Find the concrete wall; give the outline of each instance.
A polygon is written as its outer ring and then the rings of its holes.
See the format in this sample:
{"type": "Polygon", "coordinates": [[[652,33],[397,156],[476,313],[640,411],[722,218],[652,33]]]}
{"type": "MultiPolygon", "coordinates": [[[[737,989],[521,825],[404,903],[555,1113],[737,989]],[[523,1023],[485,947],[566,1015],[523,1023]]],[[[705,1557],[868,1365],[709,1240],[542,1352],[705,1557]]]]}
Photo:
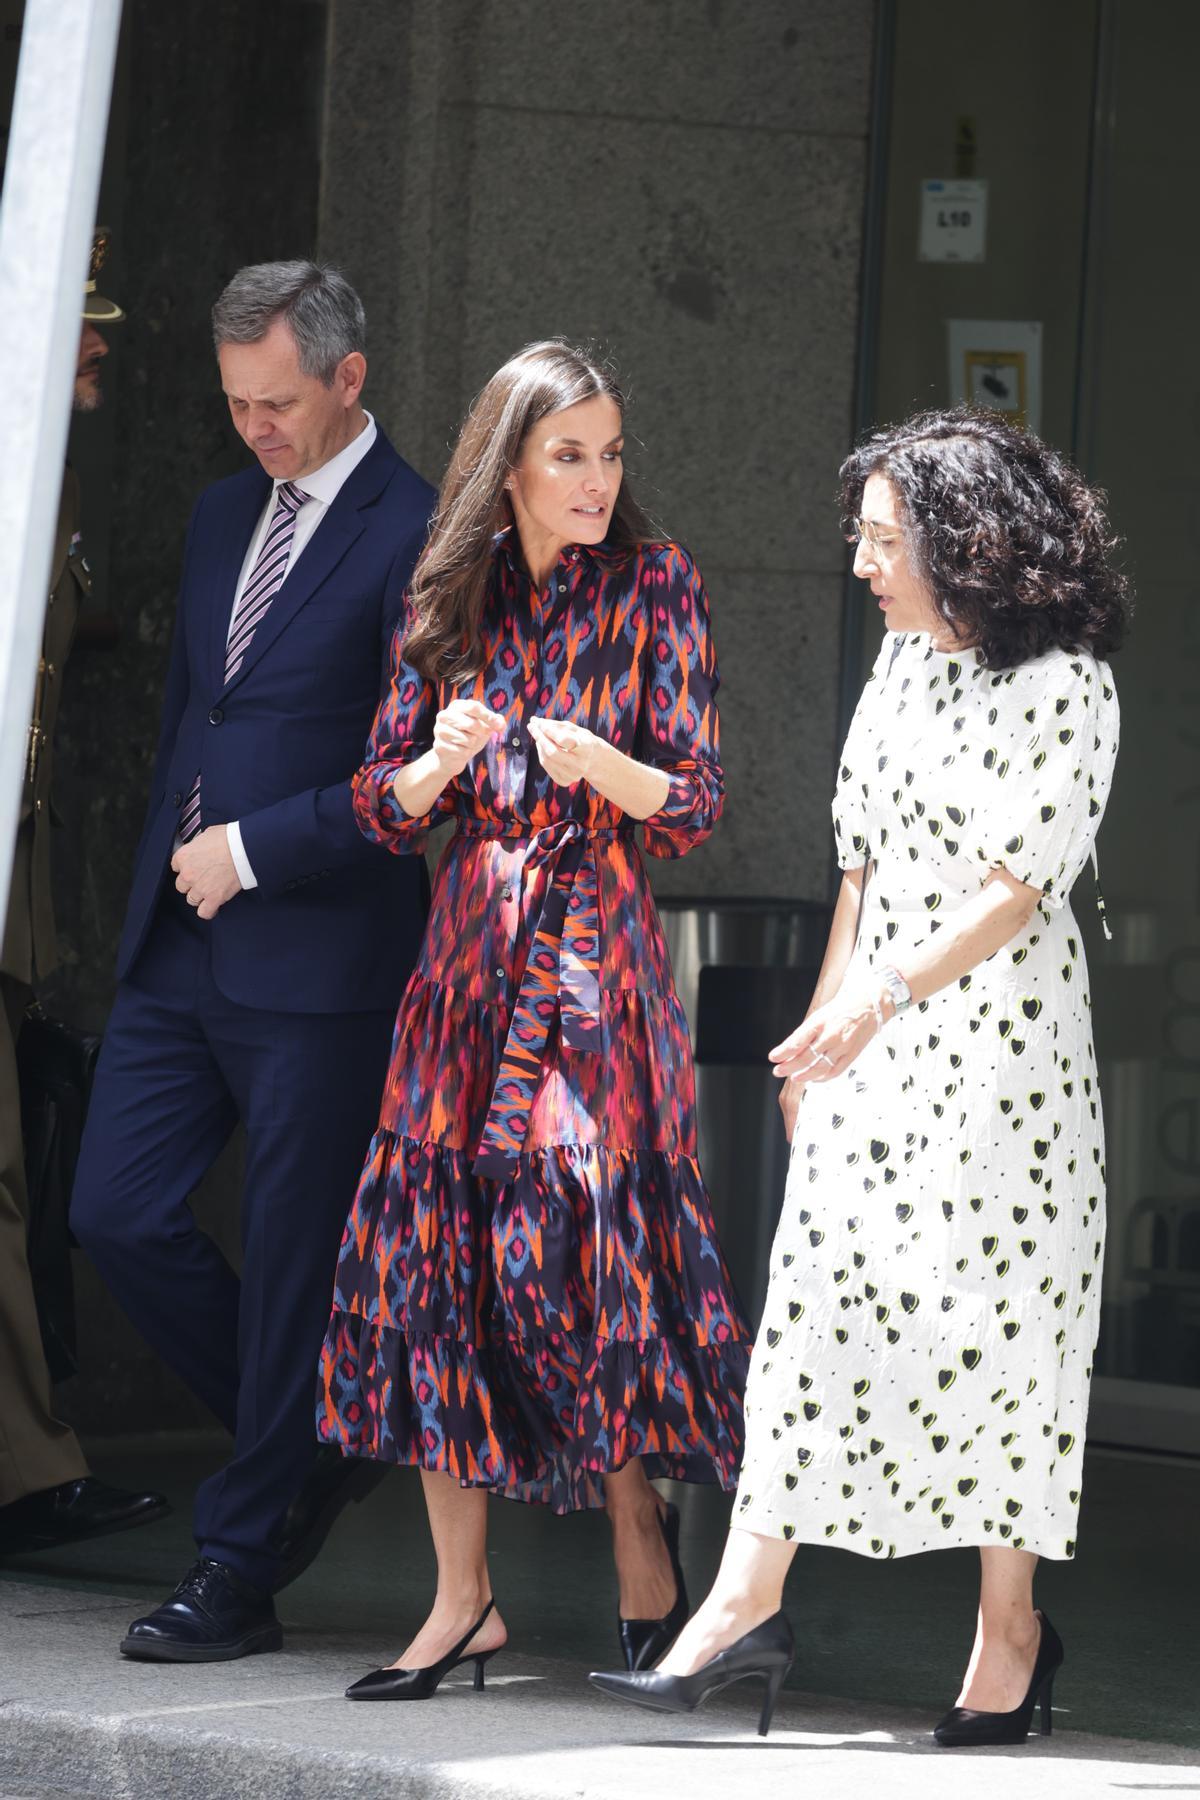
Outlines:
{"type": "Polygon", "coordinates": [[[723,679],[723,729],[729,793],[726,815],[712,841],[684,862],[653,869],[661,892],[823,896],[828,878],[842,548],[830,495],[850,427],[873,14],[869,0],[708,0],[619,0],[591,11],[546,0],[333,1],[320,232],[322,251],[344,263],[364,292],[372,331],[370,397],[403,453],[436,482],[468,400],[506,357],[528,340],[554,334],[599,342],[615,356],[635,397],[629,423],[641,446],[630,473],[666,528],[691,546],[710,586],[723,679]]]}

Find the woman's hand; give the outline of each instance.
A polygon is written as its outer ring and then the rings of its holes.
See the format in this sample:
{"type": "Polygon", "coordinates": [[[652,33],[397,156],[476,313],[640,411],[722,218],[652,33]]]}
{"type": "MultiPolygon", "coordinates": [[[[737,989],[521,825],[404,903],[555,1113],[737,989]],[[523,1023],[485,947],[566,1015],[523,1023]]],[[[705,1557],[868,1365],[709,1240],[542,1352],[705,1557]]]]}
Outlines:
{"type": "Polygon", "coordinates": [[[528,720],[528,729],[537,747],[539,758],[546,771],[557,784],[567,786],[589,779],[604,741],[585,728],[566,721],[546,719],[536,716],[528,720]]]}
{"type": "Polygon", "coordinates": [[[773,1073],[781,1080],[799,1075],[807,1082],[826,1081],[843,1072],[855,1059],[879,1029],[875,1008],[869,996],[837,993],[828,1003],[812,1012],[799,1028],[769,1052],[769,1059],[775,1066],[773,1073]]]}
{"type": "Polygon", "coordinates": [[[458,698],[438,713],[433,725],[433,753],[440,771],[448,779],[461,774],[469,763],[485,746],[489,739],[506,728],[505,718],[474,699],[458,698]]]}

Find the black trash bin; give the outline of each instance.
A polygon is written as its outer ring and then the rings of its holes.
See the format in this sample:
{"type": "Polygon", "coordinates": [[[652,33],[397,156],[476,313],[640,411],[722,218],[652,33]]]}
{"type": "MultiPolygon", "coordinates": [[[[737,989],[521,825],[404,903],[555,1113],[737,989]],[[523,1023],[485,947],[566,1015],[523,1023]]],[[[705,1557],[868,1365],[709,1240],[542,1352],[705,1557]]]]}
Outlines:
{"type": "Polygon", "coordinates": [[[746,899],[703,901],[666,897],[659,903],[679,994],[690,1024],[695,1049],[700,1158],[721,1239],[738,1292],[756,1329],[765,1297],[770,1248],[783,1199],[789,1153],[778,1105],[778,1088],[766,1052],[799,1024],[810,1002],[829,933],[831,908],[826,902],[746,899]]]}

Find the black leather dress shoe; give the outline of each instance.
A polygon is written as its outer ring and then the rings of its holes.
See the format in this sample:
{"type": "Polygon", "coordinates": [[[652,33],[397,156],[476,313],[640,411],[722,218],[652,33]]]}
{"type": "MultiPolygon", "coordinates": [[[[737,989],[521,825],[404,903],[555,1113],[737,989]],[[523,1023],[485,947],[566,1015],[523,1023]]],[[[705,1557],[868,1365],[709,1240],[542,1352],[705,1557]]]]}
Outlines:
{"type": "Polygon", "coordinates": [[[133,1622],[119,1647],[123,1655],[134,1659],[173,1662],[223,1661],[282,1648],[282,1632],[270,1595],[246,1582],[225,1564],[203,1557],[189,1571],[169,1599],[149,1615],[133,1622]]]}
{"type": "Polygon", "coordinates": [[[338,1515],[348,1503],[359,1502],[383,1480],[388,1465],[359,1458],[345,1457],[335,1447],[322,1445],[302,1489],[290,1505],[277,1545],[283,1563],[274,1585],[276,1593],[294,1581],[315,1560],[338,1515]]]}
{"type": "Polygon", "coordinates": [[[53,1548],[87,1538],[133,1528],[164,1516],[170,1509],[164,1496],[151,1492],[136,1492],[115,1488],[91,1475],[22,1497],[0,1509],[0,1555],[53,1548]]]}

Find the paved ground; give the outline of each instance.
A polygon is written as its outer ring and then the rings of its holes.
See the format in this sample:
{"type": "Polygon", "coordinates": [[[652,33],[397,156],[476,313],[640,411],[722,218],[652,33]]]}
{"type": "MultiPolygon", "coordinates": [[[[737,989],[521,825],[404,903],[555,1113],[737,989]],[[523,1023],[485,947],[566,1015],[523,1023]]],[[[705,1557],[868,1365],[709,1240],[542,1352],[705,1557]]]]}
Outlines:
{"type": "MultiPolygon", "coordinates": [[[[1093,1457],[1079,1564],[1045,1568],[1041,1596],[1067,1642],[1068,1660],[1056,1690],[1055,1735],[1015,1750],[949,1754],[933,1745],[928,1727],[950,1701],[970,1636],[974,1559],[960,1551],[884,1565],[819,1549],[801,1551],[787,1597],[801,1650],[769,1740],[755,1736],[756,1696],[735,1689],[692,1718],[674,1719],[626,1710],[586,1687],[587,1667],[614,1665],[613,1595],[602,1518],[558,1519],[499,1502],[494,1509],[493,1570],[515,1647],[497,1660],[482,1697],[457,1676],[422,1706],[350,1706],[341,1696],[347,1681],[393,1655],[419,1616],[432,1573],[415,1480],[401,1472],[340,1522],[320,1562],[283,1597],[285,1652],[228,1665],[180,1668],[124,1663],[114,1646],[127,1621],[170,1588],[190,1557],[185,1505],[196,1478],[221,1452],[214,1443],[191,1449],[128,1446],[99,1464],[106,1475],[162,1481],[181,1509],[173,1520],[61,1554],[9,1563],[0,1577],[0,1800],[332,1800],[411,1796],[416,1800],[566,1800],[764,1800],[764,1796],[851,1800],[859,1796],[1091,1800],[1145,1793],[1200,1795],[1200,1649],[1194,1622],[1194,1523],[1200,1504],[1200,1469],[1093,1457]]],[[[683,1554],[698,1598],[716,1558],[725,1510],[718,1496],[686,1493],[683,1554]]]]}
{"type": "Polygon", "coordinates": [[[756,1738],[754,1695],[732,1693],[690,1719],[659,1718],[619,1708],[585,1686],[583,1666],[514,1653],[497,1659],[487,1692],[476,1695],[466,1675],[453,1677],[433,1701],[414,1706],[348,1706],[341,1694],[346,1681],[378,1653],[372,1632],[292,1632],[286,1651],[236,1664],[185,1669],[118,1662],[112,1636],[130,1610],[124,1598],[13,1583],[6,1587],[0,1637],[4,1696],[0,1736],[12,1794],[26,1776],[54,1793],[138,1800],[194,1796],[215,1800],[287,1795],[289,1800],[367,1800],[386,1795],[435,1800],[472,1796],[494,1800],[624,1800],[683,1794],[743,1800],[800,1792],[813,1798],[874,1794],[957,1800],[968,1780],[974,1798],[1091,1800],[1137,1792],[1200,1794],[1200,1764],[1192,1750],[1065,1731],[1017,1750],[968,1753],[942,1753],[931,1743],[927,1714],[788,1694],[769,1740],[756,1738]]]}

